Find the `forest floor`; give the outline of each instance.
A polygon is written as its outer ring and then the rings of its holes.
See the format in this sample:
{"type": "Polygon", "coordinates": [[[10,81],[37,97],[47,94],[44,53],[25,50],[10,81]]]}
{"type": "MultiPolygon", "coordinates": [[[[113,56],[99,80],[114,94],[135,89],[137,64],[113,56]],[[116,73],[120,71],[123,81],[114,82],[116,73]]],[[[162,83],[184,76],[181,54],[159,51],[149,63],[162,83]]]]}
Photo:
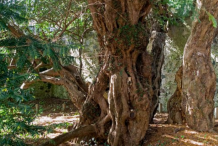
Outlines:
{"type": "MultiPolygon", "coordinates": [[[[150,124],[149,128],[145,137],[143,146],[218,146],[218,134],[203,132],[198,132],[193,130],[189,128],[185,125],[179,125],[163,124],[166,122],[168,114],[166,113],[156,113],[154,120],[154,124],[150,124]]],[[[39,104],[39,109],[40,113],[37,117],[34,122],[35,125],[46,126],[49,132],[45,134],[36,136],[31,138],[26,137],[26,142],[34,146],[37,146],[49,139],[57,136],[68,131],[66,127],[73,125],[79,121],[79,117],[78,113],[73,105],[70,100],[59,99],[53,98],[46,99],[42,102],[38,102],[42,100],[34,101],[35,104],[39,104]],[[66,107],[64,111],[62,111],[62,105],[65,101],[66,107]]],[[[65,143],[59,146],[79,146],[70,142],[65,143]]],[[[218,123],[218,120],[215,121],[218,123]]]]}
{"type": "MultiPolygon", "coordinates": [[[[164,124],[167,119],[168,114],[166,113],[158,113],[155,115],[154,122],[156,124],[150,124],[150,126],[147,132],[146,138],[144,146],[218,146],[218,134],[205,132],[198,132],[189,128],[185,125],[180,125],[164,124]]],[[[217,124],[218,120],[216,120],[217,124]]]]}

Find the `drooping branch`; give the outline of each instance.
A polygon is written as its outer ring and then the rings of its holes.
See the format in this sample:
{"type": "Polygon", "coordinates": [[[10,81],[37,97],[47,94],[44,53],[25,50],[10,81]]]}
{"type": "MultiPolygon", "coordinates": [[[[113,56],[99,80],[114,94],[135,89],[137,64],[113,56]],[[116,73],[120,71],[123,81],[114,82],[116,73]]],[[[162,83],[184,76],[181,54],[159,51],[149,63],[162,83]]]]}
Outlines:
{"type": "MultiPolygon", "coordinates": [[[[52,69],[49,69],[40,73],[39,72],[41,79],[39,80],[40,79],[36,80],[27,82],[22,85],[23,88],[27,88],[33,83],[37,81],[42,81],[47,82],[58,85],[63,85],[67,83],[62,81],[64,80],[60,79],[65,77],[70,77],[69,79],[73,81],[80,89],[85,94],[87,94],[88,90],[88,88],[87,86],[81,77],[78,73],[77,69],[72,65],[67,67],[62,67],[62,70],[58,71],[60,72],[56,72],[52,69]],[[58,76],[62,77],[60,78],[54,78],[58,76]]],[[[18,38],[23,36],[26,35],[22,33],[21,30],[16,29],[18,28],[17,26],[13,26],[9,24],[8,23],[8,27],[10,27],[10,30],[13,35],[18,38]]],[[[80,16],[82,12],[78,13],[80,14],[76,14],[72,21],[71,21],[67,24],[66,25],[66,30],[68,26],[80,16]]],[[[45,64],[43,64],[42,62],[37,65],[35,65],[34,70],[36,70],[38,72],[37,70],[40,68],[45,66],[45,64]]],[[[16,68],[16,66],[10,66],[10,68],[16,68]]],[[[64,33],[65,31],[61,32],[64,33]]],[[[27,41],[29,41],[28,39],[27,41]]],[[[67,86],[66,84],[65,86],[67,86]]],[[[60,35],[59,36],[60,38],[60,35]]]]}
{"type": "Polygon", "coordinates": [[[49,76],[44,75],[40,75],[41,78],[40,81],[51,83],[57,85],[63,85],[64,84],[62,79],[49,76]]]}
{"type": "MultiPolygon", "coordinates": [[[[105,54],[105,60],[104,64],[99,71],[96,78],[95,83],[89,86],[88,96],[86,100],[85,104],[90,103],[91,100],[93,100],[99,105],[101,112],[101,116],[100,114],[99,120],[103,120],[101,119],[108,115],[108,108],[109,108],[107,99],[106,98],[108,97],[104,97],[106,90],[109,86],[109,74],[107,68],[108,68],[109,56],[107,51],[105,54]]],[[[88,116],[82,116],[81,121],[82,124],[91,124],[88,122],[90,122],[88,118],[90,117],[88,116]],[[85,117],[87,118],[84,118],[85,117]]],[[[83,110],[82,114],[87,113],[86,110],[90,110],[88,109],[84,106],[85,108],[81,109],[83,110]]],[[[92,120],[91,122],[93,122],[92,120]]]]}
{"type": "Polygon", "coordinates": [[[48,69],[39,73],[40,75],[44,75],[53,77],[60,76],[60,73],[58,71],[54,71],[54,70],[55,69],[52,68],[48,69]]]}
{"type": "MultiPolygon", "coordinates": [[[[59,72],[56,72],[52,69],[54,68],[51,68],[44,71],[40,72],[39,73],[39,79],[37,79],[29,81],[24,82],[21,86],[21,89],[26,89],[30,87],[30,85],[31,85],[36,82],[39,81],[45,82],[57,85],[62,85],[64,84],[63,80],[58,76],[60,76],[59,72]]],[[[42,65],[42,64],[41,62],[38,66],[38,67],[42,65]]]]}
{"type": "Polygon", "coordinates": [[[26,89],[30,87],[30,85],[31,85],[36,82],[39,81],[50,83],[56,85],[64,85],[64,83],[62,79],[61,78],[51,77],[53,76],[40,75],[40,78],[38,79],[25,82],[21,85],[21,89],[26,89]]]}

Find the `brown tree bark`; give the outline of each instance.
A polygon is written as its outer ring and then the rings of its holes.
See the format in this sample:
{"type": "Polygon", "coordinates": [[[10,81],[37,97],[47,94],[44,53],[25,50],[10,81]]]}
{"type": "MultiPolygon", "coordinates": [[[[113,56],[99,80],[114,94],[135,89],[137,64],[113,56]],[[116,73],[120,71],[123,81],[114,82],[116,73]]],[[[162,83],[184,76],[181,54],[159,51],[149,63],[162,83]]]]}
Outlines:
{"type": "Polygon", "coordinates": [[[185,110],[186,120],[189,127],[199,131],[209,131],[213,129],[214,123],[213,118],[214,102],[213,100],[215,91],[216,83],[216,79],[213,67],[211,63],[210,54],[211,56],[211,44],[214,38],[215,33],[215,29],[213,26],[211,21],[209,21],[209,13],[217,19],[218,17],[218,0],[200,0],[198,4],[202,4],[200,11],[199,20],[196,20],[193,25],[191,34],[186,44],[184,53],[183,70],[183,79],[182,83],[183,89],[183,102],[186,106],[185,105],[185,110]]]}
{"type": "Polygon", "coordinates": [[[183,124],[185,121],[185,115],[184,111],[182,107],[183,106],[182,103],[182,78],[183,72],[182,65],[176,73],[175,79],[177,83],[177,88],[173,95],[170,98],[168,102],[167,108],[169,116],[168,114],[168,121],[166,121],[170,124],[183,124]]]}

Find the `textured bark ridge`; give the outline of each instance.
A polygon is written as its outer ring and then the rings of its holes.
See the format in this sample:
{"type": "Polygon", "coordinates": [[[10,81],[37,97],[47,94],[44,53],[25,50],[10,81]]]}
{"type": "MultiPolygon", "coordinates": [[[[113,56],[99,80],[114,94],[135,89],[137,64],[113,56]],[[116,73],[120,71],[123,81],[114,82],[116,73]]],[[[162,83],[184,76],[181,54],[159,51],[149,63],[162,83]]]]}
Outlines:
{"type": "Polygon", "coordinates": [[[213,67],[211,63],[210,54],[211,56],[211,44],[214,38],[215,33],[215,29],[213,26],[211,21],[209,21],[209,13],[217,19],[218,17],[218,0],[201,0],[198,4],[202,3],[202,8],[201,6],[200,12],[199,21],[196,20],[192,28],[191,36],[189,38],[184,51],[183,74],[183,83],[182,81],[183,89],[183,100],[182,102],[186,105],[185,110],[186,120],[189,127],[199,131],[209,131],[213,129],[214,123],[213,118],[214,102],[213,100],[215,91],[216,83],[216,79],[213,67]]]}
{"type": "Polygon", "coordinates": [[[177,72],[175,77],[176,83],[177,81],[177,86],[176,90],[169,100],[168,103],[167,108],[169,116],[168,117],[168,121],[166,121],[170,124],[183,124],[185,121],[185,117],[184,108],[181,108],[185,106],[183,105],[182,104],[182,78],[183,72],[182,65],[177,72]]]}

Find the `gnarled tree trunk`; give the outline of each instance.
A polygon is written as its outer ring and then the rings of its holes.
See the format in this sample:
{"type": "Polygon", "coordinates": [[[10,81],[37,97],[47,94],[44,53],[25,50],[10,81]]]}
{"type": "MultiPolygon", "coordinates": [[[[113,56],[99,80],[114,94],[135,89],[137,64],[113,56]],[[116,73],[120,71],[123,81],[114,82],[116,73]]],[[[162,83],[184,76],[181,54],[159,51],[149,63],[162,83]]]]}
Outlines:
{"type": "MultiPolygon", "coordinates": [[[[146,26],[145,17],[149,12],[151,8],[150,0],[136,0],[132,1],[126,0],[109,1],[105,0],[88,0],[90,10],[92,14],[95,29],[98,35],[98,39],[101,49],[99,60],[101,67],[96,80],[89,88],[87,96],[82,108],[81,117],[81,127],[79,128],[92,135],[97,135],[97,137],[108,139],[109,144],[113,146],[123,145],[128,146],[135,146],[140,144],[140,142],[145,136],[149,123],[151,115],[153,115],[155,108],[153,108],[157,103],[157,97],[159,93],[160,75],[163,59],[163,48],[165,40],[165,33],[156,32],[153,37],[152,48],[148,48],[150,33],[146,26]],[[108,99],[104,98],[104,94],[109,85],[108,99]]],[[[57,142],[55,145],[59,144],[60,139],[65,140],[76,137],[77,130],[75,130],[61,136],[53,140],[57,142]]]]}
{"type": "Polygon", "coordinates": [[[218,0],[200,0],[197,4],[201,4],[199,20],[196,20],[192,28],[191,36],[189,38],[187,43],[185,47],[184,55],[183,70],[183,79],[182,83],[183,89],[183,103],[186,105],[185,110],[186,120],[189,127],[196,130],[201,131],[209,131],[213,129],[214,123],[213,118],[214,102],[213,100],[215,91],[216,83],[216,79],[213,67],[211,63],[210,54],[211,56],[211,44],[214,38],[215,33],[215,29],[211,21],[209,21],[209,15],[213,15],[217,20],[218,16],[218,0]]]}
{"type": "Polygon", "coordinates": [[[122,0],[115,1],[95,0],[88,0],[93,19],[95,29],[98,33],[99,41],[105,56],[100,60],[103,60],[103,67],[105,67],[103,72],[109,77],[108,114],[111,119],[111,125],[108,136],[109,143],[114,146],[121,145],[138,145],[145,135],[146,131],[148,127],[151,109],[151,104],[153,95],[152,80],[152,53],[146,49],[148,44],[149,34],[146,30],[146,26],[143,20],[150,10],[151,6],[148,0],[144,1],[136,0],[132,1],[122,0]]]}

